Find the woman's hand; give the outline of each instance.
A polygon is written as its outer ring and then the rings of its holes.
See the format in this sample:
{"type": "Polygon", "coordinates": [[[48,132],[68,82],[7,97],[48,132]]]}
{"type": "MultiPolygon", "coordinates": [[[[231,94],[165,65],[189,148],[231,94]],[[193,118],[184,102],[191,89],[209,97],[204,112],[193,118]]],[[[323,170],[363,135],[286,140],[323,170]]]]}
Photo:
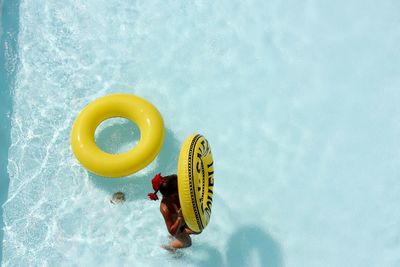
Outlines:
{"type": "Polygon", "coordinates": [[[183,218],[182,208],[181,210],[181,208],[177,210],[177,213],[179,218],[183,218]]]}
{"type": "Polygon", "coordinates": [[[188,228],[184,228],[186,229],[184,230],[186,234],[191,235],[192,234],[196,235],[199,234],[194,232],[190,229],[188,228]]]}
{"type": "Polygon", "coordinates": [[[179,207],[175,204],[173,204],[173,206],[177,215],[179,218],[183,218],[182,208],[181,210],[181,208],[177,208],[179,207]]]}

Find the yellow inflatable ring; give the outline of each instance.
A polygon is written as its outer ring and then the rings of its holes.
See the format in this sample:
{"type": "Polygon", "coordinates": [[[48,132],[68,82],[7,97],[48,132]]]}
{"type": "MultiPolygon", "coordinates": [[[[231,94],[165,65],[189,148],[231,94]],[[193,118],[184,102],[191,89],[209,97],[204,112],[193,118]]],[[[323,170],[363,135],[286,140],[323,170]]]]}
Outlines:
{"type": "Polygon", "coordinates": [[[188,227],[193,231],[197,233],[202,232],[210,220],[213,196],[214,176],[213,158],[208,141],[201,135],[195,134],[186,139],[181,148],[178,165],[178,185],[179,197],[184,219],[188,227]]]}
{"type": "Polygon", "coordinates": [[[162,146],[164,139],[164,127],[163,120],[158,110],[150,103],[142,98],[133,95],[125,94],[114,94],[99,98],[84,108],[77,118],[73,125],[71,135],[71,143],[72,149],[76,157],[85,168],[91,172],[98,175],[108,177],[119,177],[126,176],[140,170],[152,162],[159,152],[162,146]],[[100,123],[107,119],[115,117],[120,117],[128,119],[137,124],[140,130],[140,139],[137,145],[130,150],[120,154],[110,154],[103,151],[96,145],[94,134],[96,129],[100,123]]]}

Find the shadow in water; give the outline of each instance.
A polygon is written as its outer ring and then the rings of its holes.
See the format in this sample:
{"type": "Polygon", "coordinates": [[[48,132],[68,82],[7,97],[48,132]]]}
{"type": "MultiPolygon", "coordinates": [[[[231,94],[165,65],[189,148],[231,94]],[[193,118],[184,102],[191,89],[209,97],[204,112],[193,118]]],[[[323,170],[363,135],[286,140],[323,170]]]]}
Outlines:
{"type": "Polygon", "coordinates": [[[227,266],[235,267],[238,266],[245,266],[252,250],[254,250],[259,258],[259,262],[261,266],[270,267],[279,267],[283,266],[282,253],[279,245],[271,236],[258,227],[250,225],[241,227],[230,237],[228,243],[229,243],[227,253],[227,266]]]}
{"type": "Polygon", "coordinates": [[[201,260],[192,260],[197,263],[195,265],[201,267],[216,266],[236,267],[249,266],[250,263],[254,263],[254,258],[250,257],[254,254],[257,258],[257,263],[264,267],[283,267],[283,260],[280,246],[271,236],[255,225],[244,225],[238,229],[229,237],[227,246],[226,255],[222,255],[218,250],[210,245],[204,244],[194,245],[193,248],[198,255],[202,255],[201,260]],[[252,262],[249,262],[252,258],[252,262]]]}
{"type": "Polygon", "coordinates": [[[250,263],[254,264],[254,258],[250,257],[254,254],[257,258],[257,263],[264,267],[283,267],[283,260],[280,246],[271,236],[255,225],[244,225],[238,229],[229,237],[227,246],[226,255],[222,255],[218,250],[210,245],[204,244],[194,245],[193,248],[198,255],[202,255],[200,260],[193,259],[197,266],[203,267],[214,266],[234,267],[251,266],[250,263]]]}
{"type": "MultiPolygon", "coordinates": [[[[176,173],[180,146],[178,141],[171,130],[166,128],[165,131],[165,137],[163,146],[157,158],[150,164],[155,168],[154,172],[148,173],[141,171],[132,175],[122,178],[114,179],[98,176],[92,173],[89,173],[90,180],[99,188],[111,194],[110,197],[114,192],[121,191],[125,193],[126,201],[131,201],[139,199],[147,198],[147,194],[152,191],[151,180],[156,173],[160,172],[164,174],[176,173]]],[[[132,144],[132,140],[137,140],[141,137],[139,131],[136,125],[133,127],[134,124],[129,121],[125,120],[121,123],[118,123],[98,129],[98,133],[96,133],[96,144],[102,149],[111,153],[114,153],[122,148],[125,148],[132,144]]]]}
{"type": "Polygon", "coordinates": [[[96,131],[95,135],[96,143],[100,149],[108,153],[114,154],[121,153],[125,152],[129,150],[139,141],[140,137],[140,130],[136,124],[126,119],[118,118],[114,118],[111,122],[116,121],[110,125],[109,120],[107,120],[100,124],[96,131]]]}

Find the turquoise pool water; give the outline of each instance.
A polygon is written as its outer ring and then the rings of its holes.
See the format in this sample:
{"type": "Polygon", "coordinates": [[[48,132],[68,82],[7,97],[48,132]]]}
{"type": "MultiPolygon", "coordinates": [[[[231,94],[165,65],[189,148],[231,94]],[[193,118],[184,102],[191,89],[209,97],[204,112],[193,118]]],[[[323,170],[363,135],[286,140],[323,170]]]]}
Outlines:
{"type": "MultiPolygon", "coordinates": [[[[7,195],[9,180],[7,168],[8,149],[10,145],[10,135],[11,101],[11,97],[13,89],[14,77],[17,64],[17,53],[16,49],[18,28],[18,1],[2,1],[0,11],[0,41],[1,45],[0,62],[0,206],[7,200],[7,195]]],[[[3,241],[3,229],[4,225],[3,220],[3,209],[0,209],[0,240],[3,241]]],[[[3,242],[0,242],[0,263],[2,260],[3,242]]]]}
{"type": "MultiPolygon", "coordinates": [[[[3,206],[4,215],[3,266],[400,266],[400,185],[399,180],[400,64],[400,2],[389,0],[379,4],[374,1],[343,0],[327,3],[316,1],[165,1],[65,1],[23,1],[19,4],[18,65],[12,97],[11,138],[7,164],[10,181],[7,199],[3,206]],[[155,162],[139,173],[122,180],[107,180],[88,174],[71,154],[69,135],[73,121],[83,107],[98,97],[115,92],[138,94],[155,104],[163,115],[167,129],[166,144],[155,162]],[[208,228],[199,236],[194,237],[192,247],[173,256],[159,248],[169,240],[157,203],[145,199],[152,186],[149,181],[156,172],[175,173],[180,143],[192,132],[200,132],[207,137],[213,150],[215,165],[215,193],[212,218],[208,228]],[[119,207],[109,204],[110,194],[119,190],[126,192],[127,202],[119,207]]],[[[120,151],[133,144],[138,131],[123,119],[105,124],[98,132],[98,141],[103,148],[120,151]]]]}

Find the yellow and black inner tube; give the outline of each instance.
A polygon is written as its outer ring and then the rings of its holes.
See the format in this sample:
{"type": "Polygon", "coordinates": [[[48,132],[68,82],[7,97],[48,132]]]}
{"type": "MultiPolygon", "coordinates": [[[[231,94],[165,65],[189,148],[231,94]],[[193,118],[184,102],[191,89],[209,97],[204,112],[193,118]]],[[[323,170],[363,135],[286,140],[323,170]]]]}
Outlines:
{"type": "Polygon", "coordinates": [[[186,139],[182,146],[180,153],[178,165],[178,185],[179,197],[183,215],[186,223],[189,228],[196,233],[201,233],[210,221],[213,197],[214,177],[214,172],[213,159],[210,146],[207,140],[201,134],[195,134],[186,139]]]}
{"type": "Polygon", "coordinates": [[[87,170],[97,175],[113,178],[127,176],[144,168],[154,160],[160,151],[164,141],[164,126],[162,117],[156,107],[146,100],[137,96],[128,94],[113,94],[97,99],[84,108],[74,122],[71,133],[71,144],[72,150],[79,161],[87,170]],[[140,130],[140,139],[137,145],[130,150],[126,152],[118,154],[112,154],[102,151],[97,145],[95,139],[95,131],[99,124],[105,120],[113,117],[119,117],[126,118],[137,124],[140,130]]]}

